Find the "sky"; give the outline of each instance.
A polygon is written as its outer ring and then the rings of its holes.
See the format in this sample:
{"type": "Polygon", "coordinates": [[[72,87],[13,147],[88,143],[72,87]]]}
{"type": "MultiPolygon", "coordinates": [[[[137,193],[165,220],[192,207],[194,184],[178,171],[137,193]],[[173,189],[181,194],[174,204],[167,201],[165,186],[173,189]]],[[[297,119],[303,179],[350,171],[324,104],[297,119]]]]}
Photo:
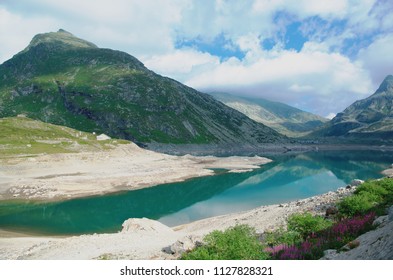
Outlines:
{"type": "Polygon", "coordinates": [[[0,0],[0,64],[26,47],[34,35],[64,29],[101,47],[124,51],[139,59],[150,69],[164,76],[168,76],[203,92],[226,92],[243,96],[260,97],[282,102],[309,112],[330,118],[357,100],[365,98],[372,94],[387,75],[393,74],[393,1],[387,0],[167,0],[0,0]]]}

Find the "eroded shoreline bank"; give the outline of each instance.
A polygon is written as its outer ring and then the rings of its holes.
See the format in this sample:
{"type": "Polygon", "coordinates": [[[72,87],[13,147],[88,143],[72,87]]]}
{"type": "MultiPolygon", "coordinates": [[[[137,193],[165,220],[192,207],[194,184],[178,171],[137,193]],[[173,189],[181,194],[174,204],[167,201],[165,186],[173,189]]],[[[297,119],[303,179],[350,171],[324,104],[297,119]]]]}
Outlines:
{"type": "Polygon", "coordinates": [[[189,155],[181,156],[168,155],[145,150],[138,147],[134,144],[126,144],[109,151],[99,152],[87,152],[64,154],[38,155],[34,157],[2,159],[2,165],[0,169],[0,200],[18,199],[27,200],[61,200],[94,195],[108,194],[125,190],[134,190],[169,183],[178,182],[197,177],[214,175],[213,169],[225,169],[231,172],[243,172],[256,169],[272,160],[260,156],[247,157],[232,156],[223,158],[210,156],[197,157],[189,155]]]}
{"type": "Polygon", "coordinates": [[[2,250],[0,254],[0,259],[99,259],[103,258],[112,259],[176,259],[178,253],[182,250],[192,247],[195,241],[202,240],[204,235],[214,230],[223,230],[237,224],[247,224],[255,228],[259,234],[274,229],[284,224],[287,217],[293,213],[306,211],[320,214],[339,199],[352,193],[355,188],[343,188],[320,195],[287,203],[263,206],[247,211],[209,218],[170,228],[156,221],[145,219],[129,219],[125,221],[121,232],[109,234],[94,234],[66,237],[28,236],[6,236],[0,237],[0,246],[2,250]]]}

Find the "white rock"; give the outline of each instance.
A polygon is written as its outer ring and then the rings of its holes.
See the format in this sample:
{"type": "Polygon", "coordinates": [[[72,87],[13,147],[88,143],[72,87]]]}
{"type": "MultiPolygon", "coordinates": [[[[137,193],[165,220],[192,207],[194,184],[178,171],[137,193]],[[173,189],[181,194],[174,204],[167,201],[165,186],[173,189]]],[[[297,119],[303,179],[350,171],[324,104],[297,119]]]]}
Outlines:
{"type": "Polygon", "coordinates": [[[105,134],[101,134],[97,136],[96,135],[96,139],[99,141],[109,140],[112,138],[110,137],[105,134]]]}
{"type": "Polygon", "coordinates": [[[123,228],[121,232],[123,233],[132,232],[142,232],[161,233],[172,233],[173,231],[172,229],[157,221],[148,219],[146,218],[138,219],[140,218],[131,218],[123,222],[122,226],[123,228]]]}

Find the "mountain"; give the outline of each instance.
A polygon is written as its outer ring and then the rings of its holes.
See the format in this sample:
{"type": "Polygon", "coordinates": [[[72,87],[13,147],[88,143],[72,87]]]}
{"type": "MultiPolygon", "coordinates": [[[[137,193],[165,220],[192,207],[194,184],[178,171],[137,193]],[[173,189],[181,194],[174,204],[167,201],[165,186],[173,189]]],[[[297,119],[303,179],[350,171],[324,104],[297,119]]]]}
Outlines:
{"type": "Polygon", "coordinates": [[[374,94],[367,98],[355,102],[340,113],[323,127],[310,135],[315,137],[339,137],[365,139],[384,139],[393,137],[393,76],[389,75],[384,80],[374,94]]]}
{"type": "Polygon", "coordinates": [[[244,144],[273,143],[287,140],[283,136],[271,129],[250,119],[241,113],[224,105],[208,95],[197,91],[169,78],[161,76],[149,70],[133,56],[123,52],[100,48],[61,29],[60,31],[36,35],[25,49],[0,66],[0,117],[14,116],[18,114],[23,114],[30,118],[74,128],[79,130],[106,134],[116,138],[128,139],[140,144],[159,143],[181,143],[206,144],[239,143],[244,144]]]}
{"type": "Polygon", "coordinates": [[[280,133],[290,137],[297,137],[302,136],[319,127],[328,121],[328,119],[312,114],[279,102],[275,102],[260,98],[241,97],[224,93],[211,93],[212,96],[226,105],[239,111],[246,115],[250,118],[274,129],[280,133]]]}

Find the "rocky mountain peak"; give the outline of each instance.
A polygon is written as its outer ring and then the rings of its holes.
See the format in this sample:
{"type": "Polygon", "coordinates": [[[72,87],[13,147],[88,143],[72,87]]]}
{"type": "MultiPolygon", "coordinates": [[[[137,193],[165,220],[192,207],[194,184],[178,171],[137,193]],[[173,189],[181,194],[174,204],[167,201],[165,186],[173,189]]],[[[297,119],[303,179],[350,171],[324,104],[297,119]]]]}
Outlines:
{"type": "Polygon", "coordinates": [[[40,44],[47,44],[60,45],[68,47],[77,48],[98,48],[95,44],[79,38],[75,36],[71,33],[63,29],[59,29],[57,32],[53,32],[38,34],[34,36],[31,42],[23,52],[25,52],[36,46],[40,44]]]}
{"type": "Polygon", "coordinates": [[[341,113],[337,114],[325,127],[319,130],[310,135],[323,136],[342,136],[351,137],[354,139],[372,139],[380,141],[391,141],[393,134],[393,75],[388,75],[381,84],[374,94],[364,99],[356,101],[348,107],[341,113]]]}
{"type": "Polygon", "coordinates": [[[376,94],[386,92],[392,92],[393,94],[393,75],[388,75],[381,84],[379,88],[377,89],[376,94]]]}

